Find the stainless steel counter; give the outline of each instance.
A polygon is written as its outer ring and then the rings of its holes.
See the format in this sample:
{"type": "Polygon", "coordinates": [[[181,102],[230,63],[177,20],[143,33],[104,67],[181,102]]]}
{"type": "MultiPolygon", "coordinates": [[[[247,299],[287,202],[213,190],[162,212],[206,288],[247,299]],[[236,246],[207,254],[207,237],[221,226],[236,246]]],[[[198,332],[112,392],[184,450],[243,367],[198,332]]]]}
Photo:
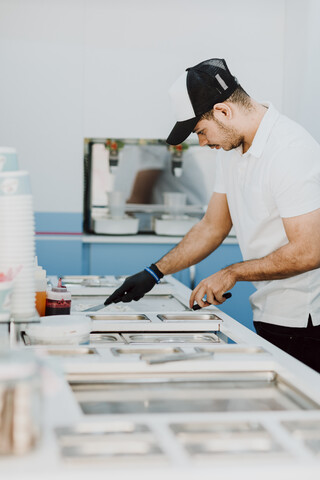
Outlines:
{"type": "MultiPolygon", "coordinates": [[[[99,479],[109,473],[119,479],[135,476],[141,478],[160,477],[192,479],[196,475],[221,475],[223,479],[280,478],[300,479],[302,475],[320,475],[320,375],[273,346],[216,308],[211,306],[200,312],[188,311],[189,289],[170,276],[167,282],[157,286],[143,302],[134,302],[134,311],[122,311],[120,304],[98,315],[92,315],[92,331],[89,345],[30,345],[21,334],[15,348],[32,351],[43,363],[44,392],[43,437],[37,449],[22,458],[2,458],[2,470],[10,479],[31,478],[82,478],[92,475],[99,479]],[[175,298],[175,310],[170,312],[166,304],[161,308],[164,295],[166,302],[175,298]],[[163,297],[152,302],[153,295],[163,297]]],[[[74,307],[113,290],[115,286],[87,287],[71,283],[69,287],[73,292],[74,307]]]]}

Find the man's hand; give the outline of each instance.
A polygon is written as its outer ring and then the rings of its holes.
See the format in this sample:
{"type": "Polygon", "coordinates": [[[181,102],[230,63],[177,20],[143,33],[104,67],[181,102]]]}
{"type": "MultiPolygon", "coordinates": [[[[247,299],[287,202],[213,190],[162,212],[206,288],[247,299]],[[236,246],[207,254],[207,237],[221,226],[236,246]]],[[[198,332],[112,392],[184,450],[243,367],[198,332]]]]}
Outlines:
{"type": "Polygon", "coordinates": [[[163,275],[157,267],[153,263],[149,268],[127,278],[121,286],[116,290],[113,293],[104,303],[106,306],[112,303],[116,303],[123,302],[127,303],[132,301],[132,300],[136,301],[140,300],[143,296],[153,288],[155,284],[159,282],[163,275]]]}
{"type": "Polygon", "coordinates": [[[195,302],[202,308],[211,305],[219,305],[225,302],[228,297],[223,295],[234,286],[236,282],[234,275],[232,274],[232,270],[228,268],[221,270],[214,274],[208,277],[201,281],[193,291],[190,297],[189,305],[191,309],[195,302]],[[207,300],[203,300],[205,296],[207,300]]]}

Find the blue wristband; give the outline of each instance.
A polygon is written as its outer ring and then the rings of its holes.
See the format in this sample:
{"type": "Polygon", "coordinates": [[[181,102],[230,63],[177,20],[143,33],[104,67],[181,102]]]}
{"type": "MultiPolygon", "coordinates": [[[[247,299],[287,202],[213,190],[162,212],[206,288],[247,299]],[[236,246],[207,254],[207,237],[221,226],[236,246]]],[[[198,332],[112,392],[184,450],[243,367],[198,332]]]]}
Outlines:
{"type": "Polygon", "coordinates": [[[156,281],[156,283],[160,283],[160,278],[148,267],[144,268],[144,270],[148,272],[156,281]]]}

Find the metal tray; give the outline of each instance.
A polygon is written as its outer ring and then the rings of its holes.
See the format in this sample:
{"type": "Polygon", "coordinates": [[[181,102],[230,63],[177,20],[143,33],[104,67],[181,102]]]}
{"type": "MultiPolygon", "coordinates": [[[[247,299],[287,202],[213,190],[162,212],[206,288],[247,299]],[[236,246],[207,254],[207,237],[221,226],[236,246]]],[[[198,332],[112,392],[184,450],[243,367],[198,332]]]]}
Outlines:
{"type": "Polygon", "coordinates": [[[140,333],[122,333],[121,335],[127,343],[143,344],[148,343],[154,344],[155,343],[219,343],[220,341],[219,337],[212,333],[140,333]]]}
{"type": "Polygon", "coordinates": [[[161,314],[157,315],[160,320],[164,322],[190,322],[197,321],[197,322],[201,321],[205,322],[210,321],[214,321],[220,323],[224,322],[223,321],[220,317],[214,314],[202,313],[195,313],[190,312],[183,314],[161,314]]]}
{"type": "Polygon", "coordinates": [[[190,311],[191,309],[179,299],[175,295],[169,294],[158,294],[156,295],[150,294],[145,296],[137,302],[137,306],[143,311],[170,312],[170,311],[175,312],[175,311],[179,312],[185,310],[190,311]]]}
{"type": "MultiPolygon", "coordinates": [[[[120,302],[116,304],[112,304],[107,306],[101,310],[101,313],[124,313],[147,312],[172,312],[191,311],[189,307],[183,303],[180,299],[171,294],[147,294],[137,302],[124,303],[120,302]]],[[[103,304],[107,297],[107,295],[93,295],[73,294],[71,308],[75,312],[82,312],[89,308],[99,304],[103,304]]]]}
{"type": "Polygon", "coordinates": [[[265,431],[265,428],[258,422],[237,421],[211,422],[205,421],[207,422],[186,422],[170,424],[170,427],[176,436],[183,438],[188,438],[192,435],[197,434],[224,435],[241,434],[251,432],[255,433],[265,431]]]}
{"type": "Polygon", "coordinates": [[[91,315],[87,315],[93,320],[106,321],[114,323],[129,323],[127,322],[133,323],[131,322],[147,323],[151,321],[146,315],[142,314],[120,314],[114,313],[116,314],[103,314],[99,315],[95,314],[91,315]]]}
{"type": "Polygon", "coordinates": [[[213,349],[213,347],[195,347],[195,351],[200,352],[214,352],[215,354],[234,355],[244,354],[247,355],[251,355],[264,354],[269,355],[271,354],[261,347],[250,346],[234,345],[233,344],[231,348],[226,348],[221,345],[217,348],[213,349]]]}
{"type": "Polygon", "coordinates": [[[286,383],[274,372],[218,372],[202,374],[199,372],[193,375],[180,373],[154,374],[150,376],[136,373],[132,374],[128,373],[124,376],[93,375],[89,380],[84,376],[78,375],[69,377],[70,385],[83,412],[90,415],[117,414],[181,413],[243,412],[306,410],[319,409],[319,405],[314,402],[293,386],[286,383]]]}
{"type": "Polygon", "coordinates": [[[47,348],[43,349],[44,352],[48,354],[53,356],[70,357],[76,357],[88,355],[98,355],[98,351],[94,348],[84,347],[79,347],[77,348],[47,348]]]}
{"type": "Polygon", "coordinates": [[[203,441],[194,441],[191,439],[183,442],[183,446],[191,457],[201,459],[208,457],[212,461],[212,455],[241,455],[264,454],[276,454],[283,453],[281,446],[266,432],[262,435],[257,435],[248,437],[247,434],[242,435],[235,438],[230,437],[226,438],[221,437],[219,438],[203,439],[203,441]]]}
{"type": "Polygon", "coordinates": [[[64,460],[77,462],[77,464],[91,462],[95,464],[98,462],[107,462],[108,464],[115,462],[121,462],[121,464],[131,462],[144,462],[149,461],[153,463],[159,460],[165,459],[164,453],[156,443],[132,438],[133,439],[119,438],[117,442],[113,438],[111,443],[109,439],[101,443],[94,440],[94,437],[91,441],[73,446],[63,446],[59,449],[64,460]]]}
{"type": "Polygon", "coordinates": [[[101,278],[100,276],[92,275],[72,275],[68,276],[62,276],[61,278],[63,282],[63,284],[81,285],[84,281],[96,281],[100,279],[101,278]]]}
{"type": "Polygon", "coordinates": [[[126,461],[155,460],[164,457],[163,451],[157,444],[153,433],[147,425],[130,422],[103,422],[99,421],[99,423],[83,423],[70,427],[61,427],[55,429],[61,454],[65,460],[81,462],[126,461]]]}
{"type": "Polygon", "coordinates": [[[287,429],[292,433],[299,435],[309,434],[313,432],[317,432],[315,433],[320,436],[320,419],[316,420],[314,419],[310,419],[312,420],[301,420],[285,421],[281,423],[285,426],[286,430],[287,429]]]}
{"type": "Polygon", "coordinates": [[[320,455],[320,420],[306,420],[286,421],[282,423],[290,432],[296,438],[303,441],[307,448],[309,448],[315,455],[320,455]]]}
{"type": "Polygon", "coordinates": [[[124,339],[118,334],[114,333],[104,332],[94,332],[94,331],[90,333],[90,344],[94,345],[97,344],[102,345],[100,344],[121,343],[125,343],[124,339]]]}
{"type": "Polygon", "coordinates": [[[71,442],[73,438],[77,442],[81,439],[91,438],[92,435],[100,439],[124,434],[129,435],[141,433],[145,434],[151,432],[148,426],[144,424],[140,424],[129,421],[109,422],[103,422],[99,421],[98,423],[81,423],[68,427],[56,427],[55,432],[61,442],[62,440],[64,444],[71,442]]]}
{"type": "Polygon", "coordinates": [[[149,355],[153,354],[158,355],[166,355],[170,354],[181,353],[182,352],[181,348],[160,348],[162,349],[157,348],[153,349],[154,348],[146,348],[140,347],[142,348],[111,348],[111,351],[114,356],[133,355],[149,355]]]}

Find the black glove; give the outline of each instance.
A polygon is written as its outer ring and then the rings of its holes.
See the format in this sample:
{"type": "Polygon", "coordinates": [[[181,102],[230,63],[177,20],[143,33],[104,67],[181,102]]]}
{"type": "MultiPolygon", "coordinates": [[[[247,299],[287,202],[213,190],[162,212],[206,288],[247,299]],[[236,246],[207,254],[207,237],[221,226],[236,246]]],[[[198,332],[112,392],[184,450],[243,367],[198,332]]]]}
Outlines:
{"type": "Polygon", "coordinates": [[[153,263],[151,266],[140,272],[132,276],[128,277],[120,287],[116,290],[113,293],[110,297],[108,297],[104,303],[106,306],[112,303],[126,302],[130,302],[133,300],[137,301],[153,288],[156,283],[158,283],[163,276],[162,272],[156,267],[153,263]]]}

